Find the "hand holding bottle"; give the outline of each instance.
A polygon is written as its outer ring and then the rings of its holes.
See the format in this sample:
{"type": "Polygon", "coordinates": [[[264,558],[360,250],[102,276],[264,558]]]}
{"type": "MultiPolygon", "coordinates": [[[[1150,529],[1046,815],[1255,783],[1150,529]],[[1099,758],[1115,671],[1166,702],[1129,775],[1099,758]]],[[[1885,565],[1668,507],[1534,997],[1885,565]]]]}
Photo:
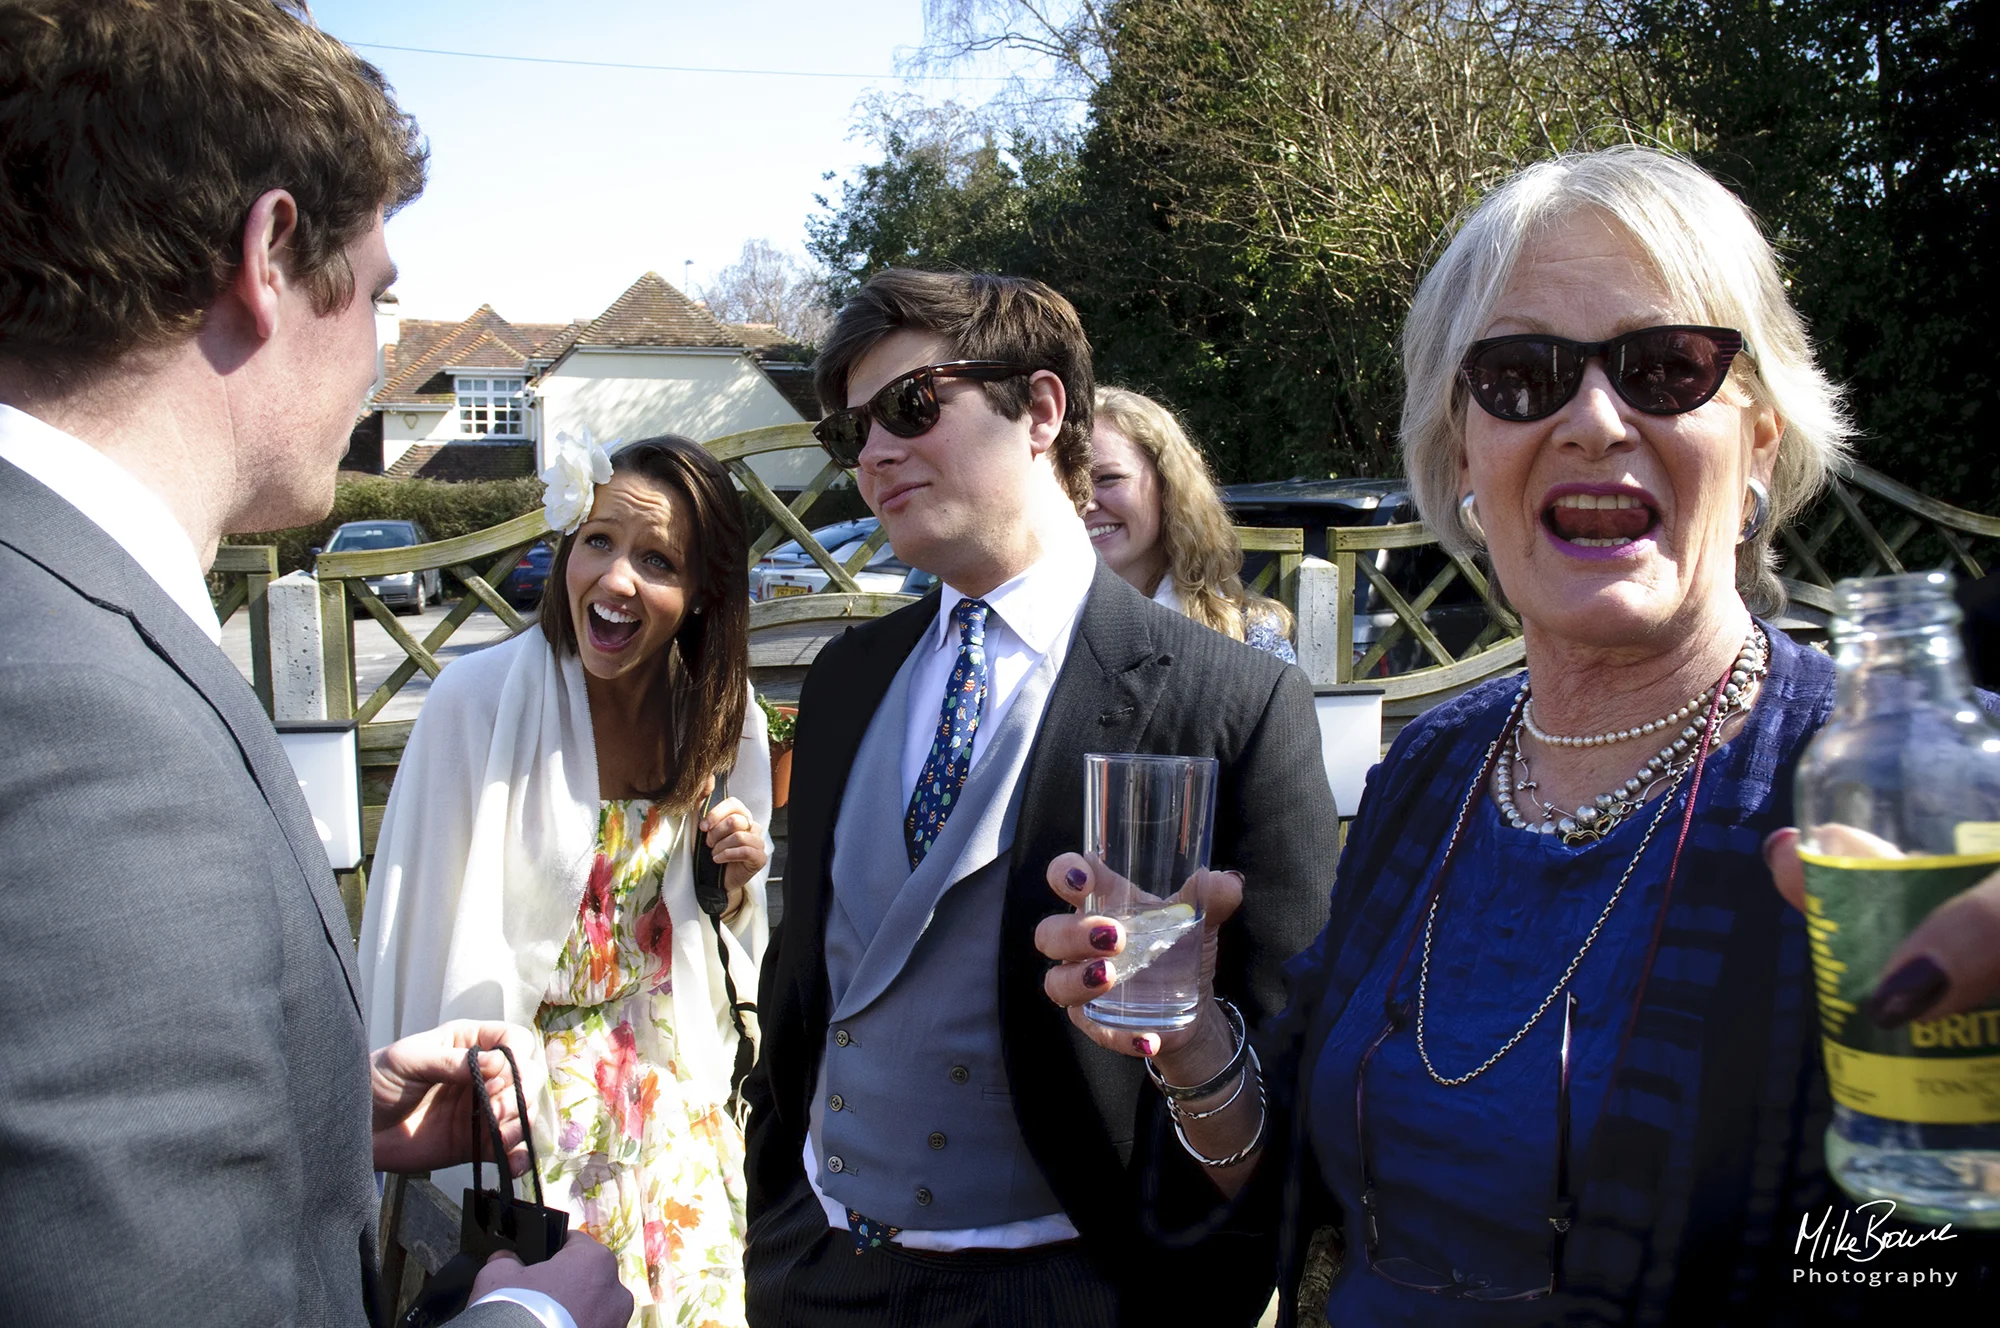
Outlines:
{"type": "MultiPolygon", "coordinates": [[[[1877,979],[1866,1009],[1878,1027],[1895,1028],[1919,1017],[1930,1018],[1966,1011],[2000,996],[2000,872],[1996,872],[1932,912],[1898,947],[1877,979]]],[[[1806,910],[1803,868],[1797,850],[1800,832],[1788,826],[1769,835],[1762,851],[1780,893],[1795,909],[1806,910]]]]}

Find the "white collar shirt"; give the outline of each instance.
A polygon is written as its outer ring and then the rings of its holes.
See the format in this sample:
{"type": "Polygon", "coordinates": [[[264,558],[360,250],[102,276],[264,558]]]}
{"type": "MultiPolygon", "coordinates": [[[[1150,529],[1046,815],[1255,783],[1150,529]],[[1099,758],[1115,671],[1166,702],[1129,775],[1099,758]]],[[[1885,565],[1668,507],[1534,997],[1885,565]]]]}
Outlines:
{"type": "Polygon", "coordinates": [[[117,542],[210,639],[220,646],[222,635],[196,548],[165,502],[124,468],[83,441],[9,405],[0,402],[0,459],[16,466],[70,504],[117,542]]]}
{"type": "MultiPolygon", "coordinates": [[[[1059,673],[1099,562],[1080,518],[1056,538],[1041,559],[982,598],[990,608],[983,637],[988,669],[988,691],[975,736],[969,769],[978,766],[987,746],[978,736],[996,732],[1029,674],[1049,655],[1059,673]]],[[[958,603],[969,597],[947,583],[943,587],[937,618],[915,645],[918,660],[909,685],[906,733],[900,769],[905,805],[912,795],[935,738],[946,689],[959,655],[959,630],[953,616],[958,603]]]]}

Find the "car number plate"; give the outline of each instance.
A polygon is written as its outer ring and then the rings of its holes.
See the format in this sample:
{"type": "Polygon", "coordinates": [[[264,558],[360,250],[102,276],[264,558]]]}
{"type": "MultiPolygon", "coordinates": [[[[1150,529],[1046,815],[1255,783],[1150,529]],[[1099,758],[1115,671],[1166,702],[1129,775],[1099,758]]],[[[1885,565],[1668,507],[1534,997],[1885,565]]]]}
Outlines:
{"type": "Polygon", "coordinates": [[[809,594],[810,587],[800,585],[784,584],[778,584],[768,587],[768,594],[771,599],[809,594]]]}

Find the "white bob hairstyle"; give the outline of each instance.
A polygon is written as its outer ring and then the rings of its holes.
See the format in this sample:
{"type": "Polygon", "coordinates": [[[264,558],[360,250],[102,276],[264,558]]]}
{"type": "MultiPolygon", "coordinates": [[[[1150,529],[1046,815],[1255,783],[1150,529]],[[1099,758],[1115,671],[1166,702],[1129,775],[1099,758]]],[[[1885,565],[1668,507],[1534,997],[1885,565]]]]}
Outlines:
{"type": "Polygon", "coordinates": [[[1456,505],[1468,399],[1457,372],[1466,349],[1481,336],[1527,242],[1580,212],[1594,209],[1623,227],[1652,264],[1682,320],[1742,331],[1755,367],[1739,356],[1730,377],[1757,402],[1773,407],[1784,425],[1771,483],[1769,519],[1759,534],[1738,548],[1737,587],[1753,611],[1773,613],[1785,604],[1770,548],[1777,529],[1810,502],[1845,456],[1852,429],[1839,390],[1817,366],[1803,322],[1789,302],[1773,251],[1748,207],[1707,173],[1678,155],[1638,146],[1621,146],[1590,153],[1560,155],[1512,175],[1468,213],[1447,249],[1418,286],[1401,344],[1407,383],[1401,433],[1404,462],[1420,512],[1446,549],[1465,555],[1479,550],[1456,505]]]}

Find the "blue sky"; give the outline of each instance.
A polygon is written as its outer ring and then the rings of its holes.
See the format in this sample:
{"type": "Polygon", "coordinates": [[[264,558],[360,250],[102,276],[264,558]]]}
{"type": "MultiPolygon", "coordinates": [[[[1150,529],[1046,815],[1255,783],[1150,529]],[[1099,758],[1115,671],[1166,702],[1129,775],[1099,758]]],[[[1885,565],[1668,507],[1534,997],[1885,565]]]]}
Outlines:
{"type": "Polygon", "coordinates": [[[489,0],[321,0],[312,7],[319,24],[380,66],[431,142],[432,168],[426,195],[391,221],[387,237],[402,275],[396,289],[404,316],[459,319],[488,302],[510,320],[557,321],[593,316],[649,268],[679,285],[690,272],[696,286],[735,259],[745,239],[761,237],[800,253],[815,191],[837,196],[837,179],[868,157],[868,145],[848,136],[857,102],[868,92],[912,91],[932,101],[982,102],[992,82],[893,79],[898,60],[923,40],[922,0],[749,0],[706,4],[589,0],[560,4],[489,0]],[[573,60],[870,76],[828,77],[666,72],[496,61],[382,49],[381,45],[573,60]]]}

